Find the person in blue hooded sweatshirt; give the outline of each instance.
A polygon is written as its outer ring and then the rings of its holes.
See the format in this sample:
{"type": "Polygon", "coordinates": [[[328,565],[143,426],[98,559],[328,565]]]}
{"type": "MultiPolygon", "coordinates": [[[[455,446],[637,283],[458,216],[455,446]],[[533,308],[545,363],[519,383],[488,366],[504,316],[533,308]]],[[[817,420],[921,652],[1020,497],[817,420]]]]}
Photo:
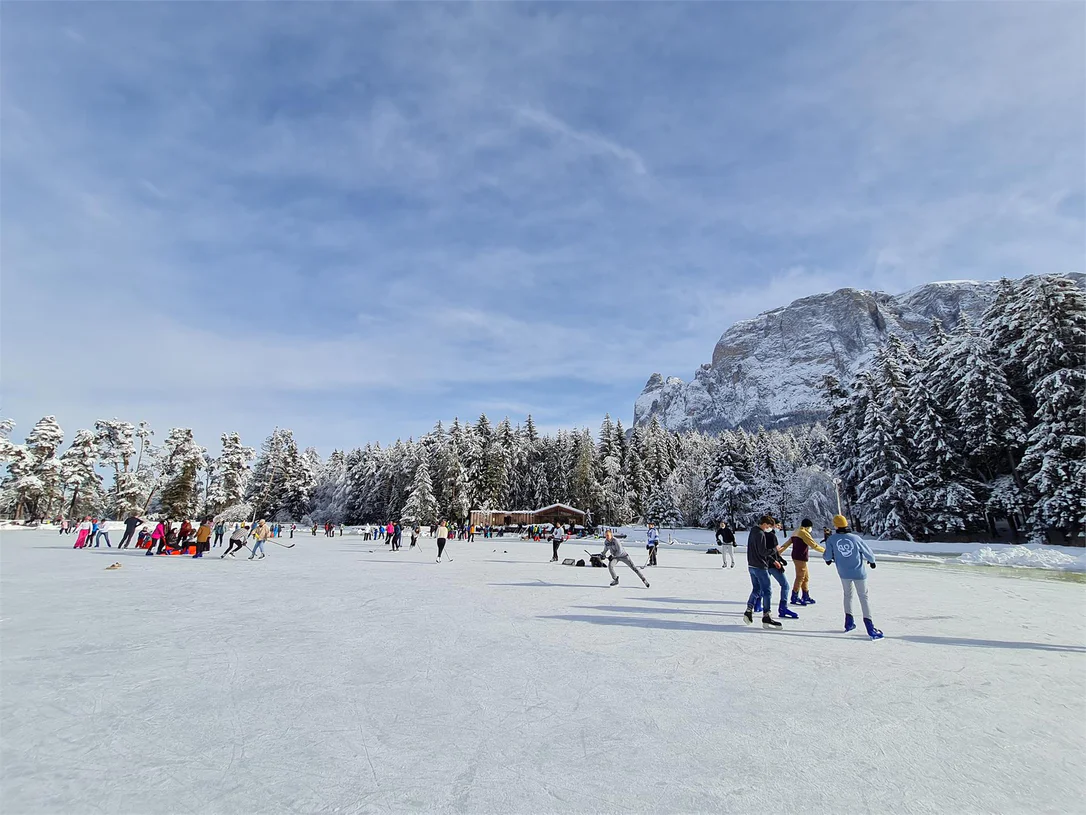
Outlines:
{"type": "Polygon", "coordinates": [[[866,581],[866,566],[876,567],[874,555],[867,543],[858,535],[850,531],[847,519],[839,514],[832,519],[836,532],[827,539],[823,556],[827,565],[835,563],[843,586],[845,621],[844,627],[846,632],[856,628],[852,611],[852,599],[854,590],[858,596],[867,632],[872,639],[879,639],[883,637],[883,632],[875,627],[872,620],[866,581]]]}

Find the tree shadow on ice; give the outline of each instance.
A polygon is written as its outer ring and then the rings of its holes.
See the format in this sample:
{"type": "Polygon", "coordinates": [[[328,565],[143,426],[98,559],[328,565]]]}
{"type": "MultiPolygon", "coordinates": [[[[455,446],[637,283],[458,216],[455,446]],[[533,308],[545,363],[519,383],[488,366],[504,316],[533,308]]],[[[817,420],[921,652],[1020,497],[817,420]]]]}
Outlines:
{"type": "Polygon", "coordinates": [[[680,603],[685,604],[693,604],[698,605],[702,604],[723,605],[741,605],[745,606],[745,601],[714,600],[704,599],[695,599],[672,597],[644,597],[643,601],[662,603],[676,604],[680,603]]]}
{"type": "Polygon", "coordinates": [[[1079,653],[1086,653],[1086,647],[1074,645],[1051,644],[1028,642],[1002,641],[953,637],[942,637],[926,635],[901,635],[892,637],[899,640],[921,644],[947,645],[963,647],[996,648],[1019,650],[1034,650],[1056,652],[1079,653]]]}
{"type": "Polygon", "coordinates": [[[682,609],[675,609],[628,606],[608,605],[604,606],[573,606],[572,608],[582,610],[601,611],[617,613],[648,614],[689,615],[709,616],[716,618],[727,617],[732,618],[736,616],[735,612],[722,610],[682,609]]]}
{"type": "Polygon", "coordinates": [[[609,588],[608,586],[596,584],[573,584],[549,582],[539,581],[504,583],[489,583],[488,586],[497,587],[530,587],[534,588],[545,587],[564,587],[594,589],[609,588]]]}
{"type": "Polygon", "coordinates": [[[580,622],[611,626],[649,628],[668,630],[684,630],[714,632],[741,631],[752,631],[753,629],[741,624],[714,624],[682,620],[663,620],[646,617],[622,617],[599,615],[541,615],[539,619],[559,620],[570,622],[580,622]]]}

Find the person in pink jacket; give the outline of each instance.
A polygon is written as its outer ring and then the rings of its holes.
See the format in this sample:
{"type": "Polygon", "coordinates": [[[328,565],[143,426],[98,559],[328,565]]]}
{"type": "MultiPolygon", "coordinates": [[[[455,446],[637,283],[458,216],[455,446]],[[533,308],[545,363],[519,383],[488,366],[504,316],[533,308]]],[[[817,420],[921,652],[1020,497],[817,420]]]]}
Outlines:
{"type": "Polygon", "coordinates": [[[157,524],[151,536],[152,540],[152,545],[148,549],[146,555],[151,557],[155,552],[156,543],[159,549],[161,549],[165,535],[165,529],[163,524],[160,520],[157,524]]]}

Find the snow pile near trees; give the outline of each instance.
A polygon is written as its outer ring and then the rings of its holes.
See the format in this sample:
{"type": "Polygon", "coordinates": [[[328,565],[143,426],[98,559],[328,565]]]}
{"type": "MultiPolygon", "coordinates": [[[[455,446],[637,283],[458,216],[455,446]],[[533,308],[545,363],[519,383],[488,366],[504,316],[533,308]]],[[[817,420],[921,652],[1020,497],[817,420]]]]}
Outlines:
{"type": "Polygon", "coordinates": [[[962,554],[958,559],[961,564],[981,566],[1002,566],[1078,572],[1086,572],[1086,554],[1075,556],[1056,551],[1027,546],[1008,547],[997,549],[986,545],[976,551],[962,554]]]}

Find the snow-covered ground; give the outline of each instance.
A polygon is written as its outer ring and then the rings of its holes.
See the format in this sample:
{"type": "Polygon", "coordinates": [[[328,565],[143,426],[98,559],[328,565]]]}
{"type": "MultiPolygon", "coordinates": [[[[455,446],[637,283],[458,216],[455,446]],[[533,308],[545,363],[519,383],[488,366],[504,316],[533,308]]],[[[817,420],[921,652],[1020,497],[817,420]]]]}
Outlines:
{"type": "MultiPolygon", "coordinates": [[[[272,546],[264,561],[146,557],[140,551],[72,550],[73,537],[37,531],[0,535],[0,810],[6,813],[591,812],[987,812],[1080,812],[1086,791],[1080,763],[1086,744],[1086,591],[1080,583],[1030,579],[1033,571],[924,567],[886,561],[870,576],[872,599],[885,641],[841,633],[840,588],[831,568],[812,563],[813,594],[819,601],[778,634],[739,624],[749,584],[744,568],[722,569],[718,556],[664,546],[647,590],[622,566],[620,587],[609,588],[606,570],[549,565],[550,546],[502,539],[452,544],[453,562],[434,564],[434,541],[396,554],[356,538],[299,537],[293,550],[272,546]]],[[[562,556],[581,555],[582,544],[571,541],[562,556]]]]}

